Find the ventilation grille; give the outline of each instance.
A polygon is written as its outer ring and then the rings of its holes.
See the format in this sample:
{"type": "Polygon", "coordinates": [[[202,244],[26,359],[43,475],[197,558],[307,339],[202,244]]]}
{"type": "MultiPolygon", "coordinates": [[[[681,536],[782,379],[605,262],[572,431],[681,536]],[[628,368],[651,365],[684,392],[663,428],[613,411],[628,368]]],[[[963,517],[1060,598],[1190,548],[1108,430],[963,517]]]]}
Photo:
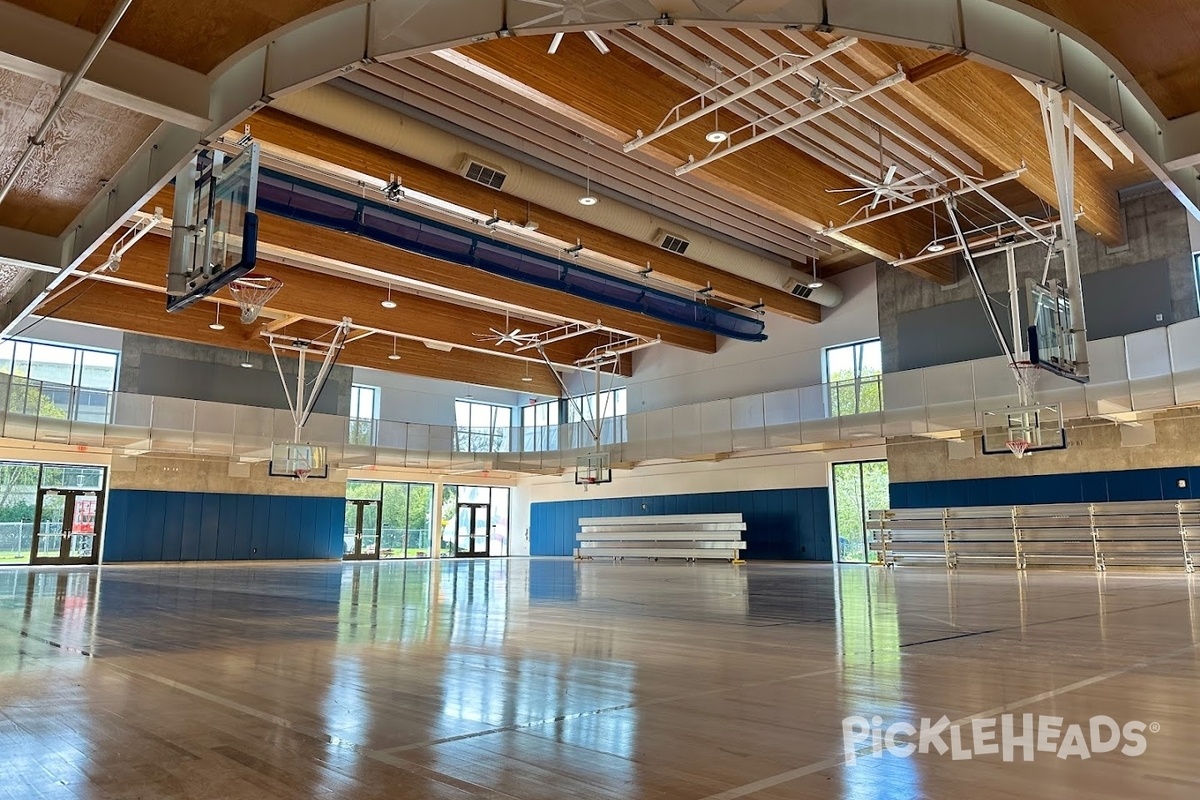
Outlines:
{"type": "Polygon", "coordinates": [[[794,279],[789,279],[784,288],[792,295],[802,298],[809,298],[813,293],[814,289],[810,287],[807,283],[801,282],[794,279]]]}
{"type": "Polygon", "coordinates": [[[690,242],[680,236],[661,230],[656,232],[654,240],[659,247],[670,252],[682,255],[688,249],[690,242]]]}
{"type": "Polygon", "coordinates": [[[477,183],[497,190],[501,188],[507,177],[505,173],[469,158],[464,161],[461,173],[467,179],[477,183]]]}

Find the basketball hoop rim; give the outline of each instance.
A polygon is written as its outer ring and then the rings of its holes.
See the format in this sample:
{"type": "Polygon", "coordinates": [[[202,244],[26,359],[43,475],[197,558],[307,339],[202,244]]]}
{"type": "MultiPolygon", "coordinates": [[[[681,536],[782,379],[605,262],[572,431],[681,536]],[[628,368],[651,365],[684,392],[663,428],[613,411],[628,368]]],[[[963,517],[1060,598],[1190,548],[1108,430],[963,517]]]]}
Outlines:
{"type": "Polygon", "coordinates": [[[1022,440],[1010,440],[1005,443],[1010,452],[1018,458],[1023,458],[1027,453],[1031,445],[1030,441],[1022,440]]]}

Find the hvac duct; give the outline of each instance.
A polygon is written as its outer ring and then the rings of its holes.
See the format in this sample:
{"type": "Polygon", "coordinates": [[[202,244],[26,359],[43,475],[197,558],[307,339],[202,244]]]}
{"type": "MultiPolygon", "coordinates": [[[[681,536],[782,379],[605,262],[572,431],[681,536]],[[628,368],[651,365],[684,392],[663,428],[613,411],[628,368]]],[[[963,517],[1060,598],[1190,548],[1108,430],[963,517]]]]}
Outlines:
{"type": "MultiPolygon", "coordinates": [[[[792,292],[792,287],[816,282],[814,277],[785,264],[740,249],[694,230],[682,230],[679,226],[610,198],[589,208],[579,205],[580,185],[547,174],[522,163],[357,96],[326,85],[320,85],[280,98],[272,104],[280,110],[458,175],[472,161],[504,177],[489,176],[492,182],[501,181],[503,192],[640,242],[657,245],[665,237],[686,241],[686,258],[780,291],[792,292]]],[[[832,308],[842,301],[842,291],[827,282],[808,291],[807,300],[832,308]]]]}

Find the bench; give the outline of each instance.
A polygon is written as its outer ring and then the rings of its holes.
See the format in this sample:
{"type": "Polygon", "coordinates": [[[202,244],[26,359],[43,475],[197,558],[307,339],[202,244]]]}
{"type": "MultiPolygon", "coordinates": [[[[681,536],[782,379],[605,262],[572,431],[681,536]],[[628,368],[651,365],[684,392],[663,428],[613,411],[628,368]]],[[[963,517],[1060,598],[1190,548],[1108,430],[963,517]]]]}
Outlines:
{"type": "Polygon", "coordinates": [[[574,550],[576,559],[603,557],[617,560],[629,557],[653,559],[666,558],[681,558],[691,561],[702,559],[719,559],[742,564],[741,553],[746,547],[743,537],[746,526],[740,513],[663,515],[580,518],[579,547],[574,550]]]}

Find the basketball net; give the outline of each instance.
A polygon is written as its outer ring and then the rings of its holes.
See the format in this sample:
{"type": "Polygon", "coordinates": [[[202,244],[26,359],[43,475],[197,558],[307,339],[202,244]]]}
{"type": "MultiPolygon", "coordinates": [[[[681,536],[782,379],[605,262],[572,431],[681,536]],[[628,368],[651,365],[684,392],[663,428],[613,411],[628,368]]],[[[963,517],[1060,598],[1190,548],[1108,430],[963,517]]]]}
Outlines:
{"type": "Polygon", "coordinates": [[[295,477],[301,482],[306,482],[312,471],[311,467],[307,464],[299,464],[294,471],[295,477]]]}
{"type": "Polygon", "coordinates": [[[1030,446],[1030,442],[1023,440],[1011,440],[1006,442],[1007,448],[1019,459],[1023,458],[1030,446]]]}
{"type": "Polygon", "coordinates": [[[1041,375],[1041,371],[1037,365],[1030,361],[1015,361],[1010,364],[1017,382],[1021,405],[1032,405],[1035,401],[1035,393],[1038,381],[1041,375]]]}
{"type": "Polygon", "coordinates": [[[230,283],[229,287],[231,293],[241,309],[241,324],[251,324],[256,320],[263,307],[283,286],[282,281],[269,276],[250,273],[230,283]]]}

